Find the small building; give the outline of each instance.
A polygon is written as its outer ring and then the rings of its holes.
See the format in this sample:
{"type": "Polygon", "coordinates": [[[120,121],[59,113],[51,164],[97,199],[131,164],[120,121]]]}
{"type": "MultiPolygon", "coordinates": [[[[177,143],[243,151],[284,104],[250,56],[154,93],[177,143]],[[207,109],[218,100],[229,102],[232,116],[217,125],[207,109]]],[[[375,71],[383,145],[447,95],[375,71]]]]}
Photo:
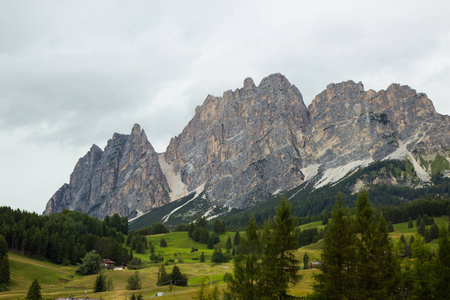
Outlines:
{"type": "Polygon", "coordinates": [[[114,268],[115,262],[111,260],[107,259],[103,259],[102,264],[102,269],[113,270],[114,268]]]}
{"type": "Polygon", "coordinates": [[[313,261],[309,263],[308,268],[309,269],[316,269],[320,267],[320,262],[316,261],[313,261]]]}

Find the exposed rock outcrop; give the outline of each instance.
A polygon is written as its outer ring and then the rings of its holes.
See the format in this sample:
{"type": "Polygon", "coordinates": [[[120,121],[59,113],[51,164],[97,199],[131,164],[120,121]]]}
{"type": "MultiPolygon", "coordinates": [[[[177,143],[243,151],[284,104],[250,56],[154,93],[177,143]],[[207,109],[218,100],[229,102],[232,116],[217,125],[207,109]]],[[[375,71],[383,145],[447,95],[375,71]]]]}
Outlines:
{"type": "Polygon", "coordinates": [[[301,93],[282,74],[274,74],[264,78],[257,87],[251,78],[245,79],[242,88],[224,92],[222,97],[208,96],[202,105],[195,108],[195,115],[179,136],[173,137],[165,153],[157,154],[137,124],[129,135],[115,134],[103,151],[95,145],[76,165],[69,184],[63,185],[50,200],[44,213],[51,213],[67,208],[89,213],[100,218],[116,212],[124,216],[133,216],[140,212],[145,212],[194,191],[204,191],[206,199],[213,205],[227,205],[231,207],[246,208],[278,192],[290,189],[318,174],[322,177],[315,186],[319,187],[338,180],[356,168],[367,165],[371,162],[391,158],[410,160],[418,176],[424,181],[429,180],[431,168],[419,154],[430,151],[449,161],[450,139],[450,117],[438,114],[425,94],[419,93],[407,86],[392,84],[387,89],[376,92],[372,90],[365,91],[361,82],[357,83],[350,81],[330,85],[314,99],[308,108],[304,104],[301,93]]]}
{"type": "Polygon", "coordinates": [[[130,135],[126,135],[115,133],[103,152],[98,146],[93,145],[90,151],[78,161],[70,178],[70,183],[62,186],[48,202],[44,214],[48,214],[66,209],[81,211],[100,218],[117,213],[123,216],[133,216],[140,212],[144,212],[169,202],[169,194],[170,190],[165,177],[160,167],[157,154],[147,139],[144,130],[141,131],[140,126],[135,124],[130,135]]]}

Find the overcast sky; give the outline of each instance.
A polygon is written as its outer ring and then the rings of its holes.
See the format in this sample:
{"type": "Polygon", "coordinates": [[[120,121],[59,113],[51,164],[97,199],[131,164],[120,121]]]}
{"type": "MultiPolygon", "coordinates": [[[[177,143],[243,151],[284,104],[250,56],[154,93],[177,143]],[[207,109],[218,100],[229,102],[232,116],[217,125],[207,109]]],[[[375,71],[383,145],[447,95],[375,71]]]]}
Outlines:
{"type": "Polygon", "coordinates": [[[193,116],[195,107],[202,104],[208,93],[220,97],[225,90],[240,88],[245,77],[252,77],[257,85],[267,75],[280,72],[299,88],[307,105],[330,83],[348,80],[362,81],[366,89],[385,89],[392,83],[402,83],[427,94],[440,114],[450,114],[450,1],[193,1],[58,1],[0,1],[0,204],[41,213],[50,197],[69,177],[78,159],[85,154],[94,142],[102,148],[114,132],[129,133],[134,123],[139,123],[158,152],[164,151],[171,137],[178,135],[193,116]]]}

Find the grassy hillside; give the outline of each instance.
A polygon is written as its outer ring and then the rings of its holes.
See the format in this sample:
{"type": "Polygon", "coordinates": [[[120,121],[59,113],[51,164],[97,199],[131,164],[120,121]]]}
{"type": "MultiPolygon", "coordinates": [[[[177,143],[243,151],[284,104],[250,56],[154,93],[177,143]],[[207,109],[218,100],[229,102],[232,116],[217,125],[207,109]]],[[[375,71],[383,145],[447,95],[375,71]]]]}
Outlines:
{"type": "MultiPolygon", "coordinates": [[[[11,277],[10,291],[0,293],[0,299],[24,299],[30,284],[36,278],[40,281],[44,298],[51,299],[73,295],[83,297],[86,290],[89,298],[116,299],[124,299],[133,292],[126,290],[127,279],[136,271],[132,270],[102,271],[114,282],[114,291],[94,294],[93,289],[96,275],[80,276],[75,274],[76,267],[58,265],[25,257],[15,253],[10,253],[11,277]]],[[[172,232],[165,234],[147,236],[147,241],[155,243],[155,253],[163,255],[165,260],[172,259],[177,261],[166,266],[166,271],[170,273],[175,263],[180,268],[181,272],[187,275],[189,280],[189,287],[174,287],[174,294],[166,297],[172,299],[191,299],[197,291],[201,278],[205,277],[219,287],[220,291],[227,286],[223,281],[223,275],[228,272],[232,273],[233,263],[219,264],[211,264],[210,260],[213,250],[207,249],[206,245],[195,242],[187,236],[187,232],[172,232]],[[201,251],[205,253],[206,262],[202,263],[192,258],[200,258],[201,251]],[[163,248],[158,245],[162,237],[167,241],[168,246],[163,248]],[[191,253],[191,248],[195,248],[199,251],[191,253]],[[183,262],[177,262],[181,258],[183,262]]],[[[146,297],[154,296],[158,292],[169,293],[169,286],[158,287],[156,283],[159,264],[151,263],[149,259],[150,253],[149,248],[145,254],[134,253],[134,257],[140,257],[147,268],[139,270],[142,281],[142,290],[134,292],[140,292],[146,297]]],[[[290,289],[291,294],[300,297],[312,292],[313,275],[319,270],[301,270],[302,280],[290,289]]],[[[319,240],[318,242],[298,249],[295,253],[296,258],[302,262],[303,255],[306,251],[311,261],[320,259],[323,240],[319,240]]],[[[394,224],[394,232],[390,233],[394,244],[403,234],[409,242],[410,237],[417,232],[417,228],[408,229],[406,223],[394,224]]],[[[219,236],[221,241],[216,246],[224,249],[226,241],[229,235],[233,240],[234,232],[228,232],[219,236]]],[[[300,229],[323,228],[321,221],[301,225],[300,229]]],[[[448,216],[435,218],[435,222],[439,225],[443,224],[447,225],[450,220],[448,216]]],[[[437,239],[430,243],[433,250],[437,248],[437,239]]]]}

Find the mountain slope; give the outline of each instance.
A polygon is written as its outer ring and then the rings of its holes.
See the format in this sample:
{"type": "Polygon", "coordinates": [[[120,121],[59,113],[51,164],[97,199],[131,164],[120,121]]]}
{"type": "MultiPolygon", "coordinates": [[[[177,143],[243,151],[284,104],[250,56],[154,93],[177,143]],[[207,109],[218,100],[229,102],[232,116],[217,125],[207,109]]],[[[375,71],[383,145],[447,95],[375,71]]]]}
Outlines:
{"type": "Polygon", "coordinates": [[[156,154],[137,124],[129,136],[116,134],[103,151],[95,146],[77,164],[69,184],[64,185],[50,200],[45,211],[47,214],[67,208],[87,212],[100,218],[116,212],[124,216],[133,217],[195,192],[195,196],[178,211],[192,216],[205,214],[211,217],[234,208],[245,209],[263,201],[280,192],[292,189],[315,177],[314,189],[331,184],[374,162],[389,159],[409,160],[418,178],[414,185],[425,185],[438,170],[448,176],[450,157],[450,117],[438,114],[425,94],[419,93],[407,86],[393,84],[381,91],[365,91],[362,84],[349,81],[330,85],[314,99],[309,107],[305,106],[300,91],[281,74],[274,74],[264,78],[257,87],[251,78],[245,79],[243,88],[224,92],[222,97],[208,96],[202,105],[196,108],[194,117],[177,137],[173,137],[164,153],[156,154]]]}

